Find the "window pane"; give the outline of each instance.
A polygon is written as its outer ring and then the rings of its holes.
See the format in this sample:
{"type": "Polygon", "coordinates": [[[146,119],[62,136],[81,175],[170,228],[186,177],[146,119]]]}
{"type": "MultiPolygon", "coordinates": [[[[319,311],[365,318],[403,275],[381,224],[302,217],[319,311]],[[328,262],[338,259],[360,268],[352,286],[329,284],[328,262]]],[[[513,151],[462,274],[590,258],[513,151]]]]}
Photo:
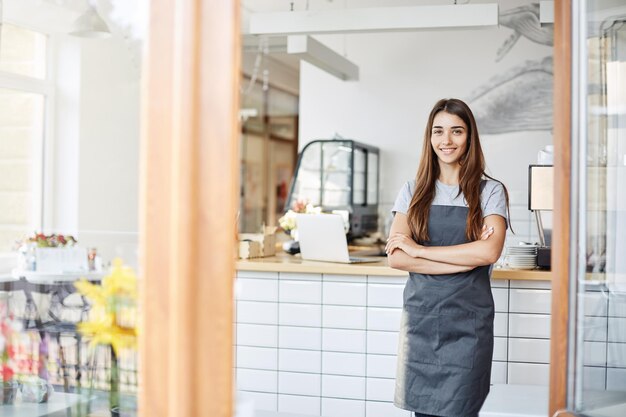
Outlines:
{"type": "Polygon", "coordinates": [[[34,207],[39,205],[41,188],[39,175],[41,160],[41,155],[40,151],[43,137],[44,99],[42,95],[5,89],[0,89],[0,252],[6,252],[12,249],[15,240],[33,232],[39,225],[40,209],[34,207]]]}
{"type": "Polygon", "coordinates": [[[4,23],[1,25],[0,50],[0,71],[4,71],[26,76],[38,78],[42,79],[46,78],[46,53],[47,37],[41,33],[4,23]]]}

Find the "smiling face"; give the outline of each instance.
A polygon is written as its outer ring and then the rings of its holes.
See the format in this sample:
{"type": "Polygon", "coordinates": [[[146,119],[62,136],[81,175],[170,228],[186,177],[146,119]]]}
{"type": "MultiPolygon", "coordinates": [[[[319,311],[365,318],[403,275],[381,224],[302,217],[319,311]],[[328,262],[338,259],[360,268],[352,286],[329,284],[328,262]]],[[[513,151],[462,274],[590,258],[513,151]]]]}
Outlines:
{"type": "Polygon", "coordinates": [[[453,114],[441,111],[435,115],[430,135],[432,148],[437,156],[440,164],[444,164],[456,166],[459,165],[459,161],[465,153],[467,148],[468,128],[465,122],[459,117],[453,114]]]}

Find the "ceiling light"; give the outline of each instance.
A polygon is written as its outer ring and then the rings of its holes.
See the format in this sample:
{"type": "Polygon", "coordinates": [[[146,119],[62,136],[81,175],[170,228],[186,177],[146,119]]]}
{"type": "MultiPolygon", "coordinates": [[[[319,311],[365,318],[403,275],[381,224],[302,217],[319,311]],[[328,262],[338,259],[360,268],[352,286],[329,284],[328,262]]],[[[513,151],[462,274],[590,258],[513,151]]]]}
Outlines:
{"type": "Polygon", "coordinates": [[[298,11],[263,13],[251,13],[250,20],[249,33],[256,35],[284,35],[307,34],[347,33],[397,31],[405,31],[436,28],[465,29],[477,27],[496,27],[498,23],[498,4],[493,2],[488,4],[472,4],[429,6],[391,7],[351,9],[320,11],[298,11]]]}
{"type": "Polygon", "coordinates": [[[345,81],[356,81],[359,77],[359,70],[358,66],[336,52],[310,36],[304,35],[293,35],[287,37],[287,53],[296,56],[341,79],[345,81]]]}
{"type": "MultiPolygon", "coordinates": [[[[349,81],[356,81],[359,77],[359,69],[357,65],[348,59],[322,43],[307,35],[293,35],[289,36],[273,36],[266,39],[266,50],[270,55],[285,58],[290,57],[305,61],[317,67],[342,80],[349,81]]],[[[259,47],[259,37],[249,35],[245,35],[243,41],[243,51],[249,53],[258,53],[259,47]]]]}
{"type": "Polygon", "coordinates": [[[89,5],[86,11],[77,18],[72,25],[72,29],[69,34],[75,36],[85,38],[102,39],[110,37],[111,33],[107,25],[97,12],[95,8],[89,5]]]}

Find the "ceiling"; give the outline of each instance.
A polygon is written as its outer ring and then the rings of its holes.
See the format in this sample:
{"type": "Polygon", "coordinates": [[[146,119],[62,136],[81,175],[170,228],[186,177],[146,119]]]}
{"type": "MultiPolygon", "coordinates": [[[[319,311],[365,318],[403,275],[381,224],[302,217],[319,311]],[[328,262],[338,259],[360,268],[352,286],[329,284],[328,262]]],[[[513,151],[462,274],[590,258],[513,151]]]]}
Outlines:
{"type": "MultiPolygon", "coordinates": [[[[353,8],[386,7],[426,5],[424,4],[437,5],[454,4],[454,0],[241,0],[241,4],[244,11],[253,12],[268,12],[289,11],[293,3],[293,11],[300,11],[309,10],[314,11],[353,8]]],[[[459,4],[468,2],[468,0],[458,0],[459,4]]],[[[489,1],[473,1],[473,3],[483,3],[489,1]]]]}

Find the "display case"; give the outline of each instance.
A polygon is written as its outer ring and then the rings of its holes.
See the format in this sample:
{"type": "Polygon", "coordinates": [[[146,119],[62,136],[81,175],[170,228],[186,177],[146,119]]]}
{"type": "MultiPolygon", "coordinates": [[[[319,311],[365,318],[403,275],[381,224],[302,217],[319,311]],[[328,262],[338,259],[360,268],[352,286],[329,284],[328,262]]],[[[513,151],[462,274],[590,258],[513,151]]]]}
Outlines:
{"type": "Polygon", "coordinates": [[[286,207],[290,208],[294,201],[301,200],[322,207],[322,211],[345,210],[349,213],[349,237],[358,237],[378,230],[379,168],[379,149],[353,140],[343,139],[333,139],[331,140],[314,140],[306,145],[299,156],[286,207]]]}

